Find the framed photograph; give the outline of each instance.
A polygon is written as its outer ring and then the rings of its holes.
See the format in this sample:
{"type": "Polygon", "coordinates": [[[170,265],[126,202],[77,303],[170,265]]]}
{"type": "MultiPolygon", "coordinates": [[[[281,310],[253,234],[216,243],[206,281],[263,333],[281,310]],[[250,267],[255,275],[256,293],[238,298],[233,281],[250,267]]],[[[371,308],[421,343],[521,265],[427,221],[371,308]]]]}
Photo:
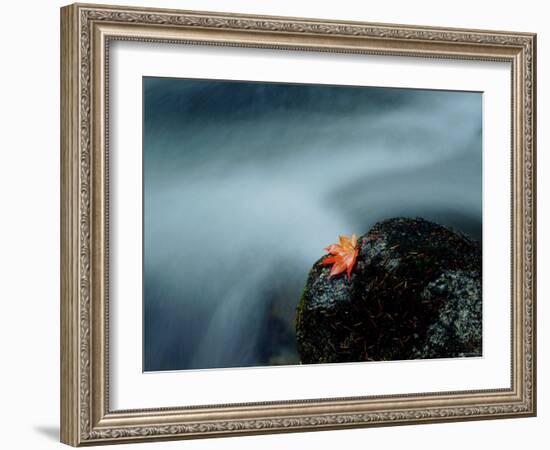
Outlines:
{"type": "Polygon", "coordinates": [[[535,288],[536,217],[535,206],[535,142],[536,35],[529,33],[458,29],[75,4],[61,9],[61,441],[72,446],[99,444],[529,416],[536,415],[535,288]]]}

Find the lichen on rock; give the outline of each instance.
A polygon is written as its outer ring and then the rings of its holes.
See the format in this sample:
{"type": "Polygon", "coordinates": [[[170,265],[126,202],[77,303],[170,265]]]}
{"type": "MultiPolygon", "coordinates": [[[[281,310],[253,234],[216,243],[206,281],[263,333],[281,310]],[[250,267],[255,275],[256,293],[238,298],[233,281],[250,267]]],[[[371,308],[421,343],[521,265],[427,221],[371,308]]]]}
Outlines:
{"type": "Polygon", "coordinates": [[[479,244],[462,234],[440,225],[418,218],[395,218],[378,223],[366,234],[360,237],[358,243],[360,249],[356,265],[348,282],[346,276],[329,277],[330,269],[322,264],[325,255],[312,266],[297,309],[296,328],[298,348],[302,364],[324,363],[480,356],[482,343],[481,248],[479,244]]]}

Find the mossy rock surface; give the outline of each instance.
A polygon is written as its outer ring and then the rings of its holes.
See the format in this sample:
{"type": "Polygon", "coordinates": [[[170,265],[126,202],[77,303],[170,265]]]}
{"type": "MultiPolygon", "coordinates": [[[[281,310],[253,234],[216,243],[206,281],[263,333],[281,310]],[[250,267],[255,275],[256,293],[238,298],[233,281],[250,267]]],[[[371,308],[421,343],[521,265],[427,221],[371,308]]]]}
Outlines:
{"type": "Polygon", "coordinates": [[[345,275],[329,278],[330,267],[321,264],[325,256],[318,260],[311,269],[297,309],[296,328],[298,349],[302,364],[324,363],[480,356],[482,343],[481,254],[480,244],[459,233],[437,224],[418,218],[395,218],[378,223],[366,234],[359,238],[360,251],[349,281],[345,275]]]}

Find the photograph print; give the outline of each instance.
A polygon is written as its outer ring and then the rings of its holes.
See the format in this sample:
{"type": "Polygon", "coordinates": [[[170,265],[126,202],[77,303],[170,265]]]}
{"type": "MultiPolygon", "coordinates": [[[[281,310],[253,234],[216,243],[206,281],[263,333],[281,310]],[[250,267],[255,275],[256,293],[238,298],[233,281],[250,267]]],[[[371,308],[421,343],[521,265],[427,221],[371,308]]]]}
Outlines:
{"type": "Polygon", "coordinates": [[[477,357],[482,356],[482,92],[225,80],[143,77],[143,370],[147,372],[176,370],[228,368],[477,357]]]}

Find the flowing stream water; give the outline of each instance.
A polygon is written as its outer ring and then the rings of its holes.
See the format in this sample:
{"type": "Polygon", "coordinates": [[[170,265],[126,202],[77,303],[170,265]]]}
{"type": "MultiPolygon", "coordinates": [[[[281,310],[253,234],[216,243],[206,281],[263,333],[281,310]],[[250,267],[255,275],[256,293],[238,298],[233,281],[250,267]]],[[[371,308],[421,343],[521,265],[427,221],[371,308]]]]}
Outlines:
{"type": "Polygon", "coordinates": [[[481,241],[482,181],[482,101],[480,93],[240,83],[146,78],[144,82],[144,363],[146,371],[253,366],[269,364],[292,364],[298,362],[293,336],[294,311],[311,265],[324,254],[323,248],[337,240],[339,234],[364,233],[377,221],[396,216],[419,216],[456,228],[481,241]]]}

